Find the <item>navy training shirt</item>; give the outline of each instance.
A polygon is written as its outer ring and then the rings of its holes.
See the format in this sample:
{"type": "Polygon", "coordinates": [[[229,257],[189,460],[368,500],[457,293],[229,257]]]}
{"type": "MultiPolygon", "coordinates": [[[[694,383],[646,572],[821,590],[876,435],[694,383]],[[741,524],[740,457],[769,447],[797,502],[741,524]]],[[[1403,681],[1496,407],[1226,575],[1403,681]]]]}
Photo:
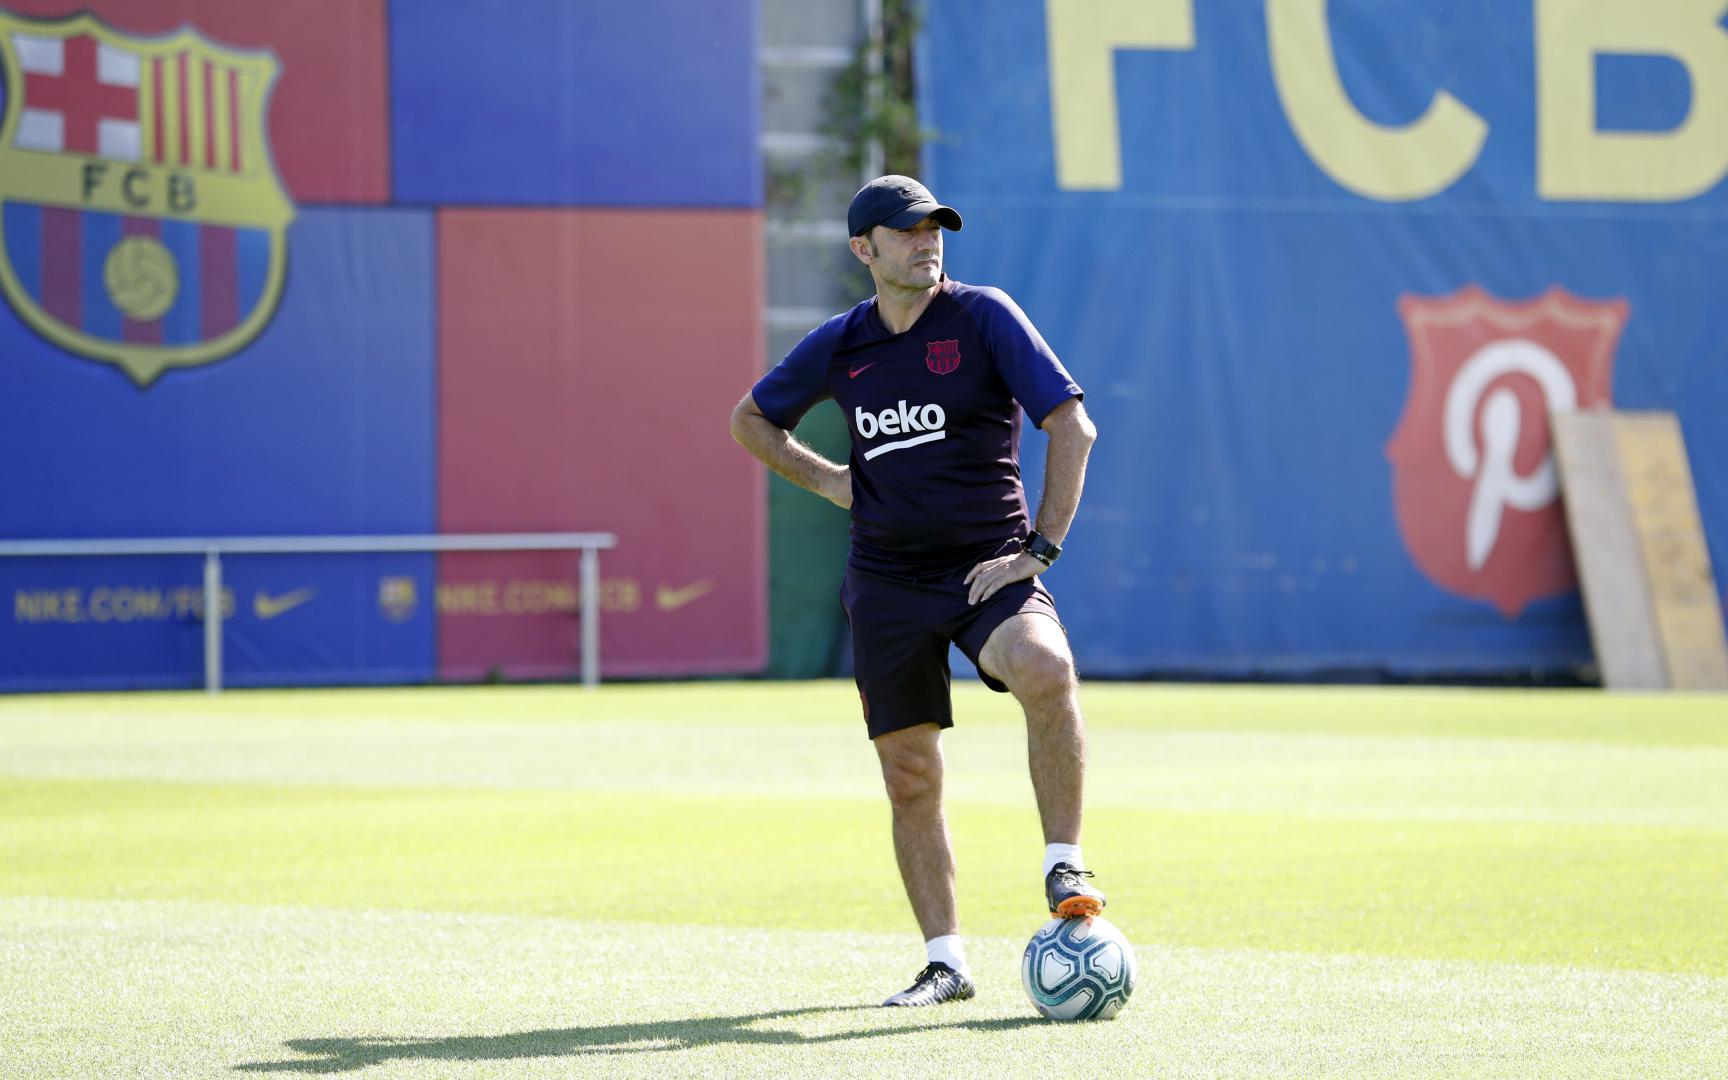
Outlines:
{"type": "Polygon", "coordinates": [[[1021,408],[1039,427],[1054,407],[1084,394],[1018,306],[1000,289],[970,286],[944,278],[930,304],[908,331],[894,335],[881,320],[874,297],[816,327],[752,388],[752,398],[769,422],[791,431],[812,406],[832,397],[846,417],[851,440],[852,522],[851,563],[861,569],[900,576],[938,575],[969,566],[1030,531],[1018,457],[1021,408]]]}

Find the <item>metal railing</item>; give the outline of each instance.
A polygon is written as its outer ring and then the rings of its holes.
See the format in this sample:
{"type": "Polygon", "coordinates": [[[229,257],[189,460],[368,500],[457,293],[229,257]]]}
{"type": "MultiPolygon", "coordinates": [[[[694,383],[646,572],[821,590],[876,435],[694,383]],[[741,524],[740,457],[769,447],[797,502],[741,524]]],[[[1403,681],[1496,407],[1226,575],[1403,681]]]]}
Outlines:
{"type": "Polygon", "coordinates": [[[579,550],[580,657],[582,682],[589,689],[598,685],[600,589],[598,552],[618,545],[615,533],[525,533],[519,534],[385,535],[104,539],[0,541],[0,557],[101,557],[151,555],[202,555],[204,559],[204,640],[205,686],[210,693],[220,693],[222,686],[222,556],[226,554],[293,554],[579,550]]]}

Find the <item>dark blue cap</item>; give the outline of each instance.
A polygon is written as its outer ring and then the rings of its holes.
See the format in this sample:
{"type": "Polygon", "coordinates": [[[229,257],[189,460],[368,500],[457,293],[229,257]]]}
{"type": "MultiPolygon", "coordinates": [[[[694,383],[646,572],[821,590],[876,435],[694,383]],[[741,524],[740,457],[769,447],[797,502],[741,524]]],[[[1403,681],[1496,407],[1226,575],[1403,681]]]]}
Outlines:
{"type": "Polygon", "coordinates": [[[896,229],[908,229],[927,217],[934,217],[938,224],[953,231],[960,231],[963,223],[960,215],[952,208],[939,204],[927,188],[916,180],[902,175],[887,175],[869,182],[853,197],[848,212],[849,235],[860,236],[879,224],[896,229]]]}

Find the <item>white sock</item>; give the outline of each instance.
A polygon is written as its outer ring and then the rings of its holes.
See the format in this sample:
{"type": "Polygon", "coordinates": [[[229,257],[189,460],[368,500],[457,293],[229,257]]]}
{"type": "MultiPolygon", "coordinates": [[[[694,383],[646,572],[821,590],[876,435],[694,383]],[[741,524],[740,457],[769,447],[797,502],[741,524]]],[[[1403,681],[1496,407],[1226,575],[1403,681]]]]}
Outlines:
{"type": "Polygon", "coordinates": [[[925,943],[928,963],[943,963],[961,974],[969,974],[969,966],[967,962],[962,938],[956,934],[928,939],[925,943]]]}
{"type": "Polygon", "coordinates": [[[1077,870],[1085,869],[1081,846],[1077,844],[1050,843],[1046,845],[1043,867],[1043,876],[1047,877],[1057,863],[1066,863],[1077,870]]]}

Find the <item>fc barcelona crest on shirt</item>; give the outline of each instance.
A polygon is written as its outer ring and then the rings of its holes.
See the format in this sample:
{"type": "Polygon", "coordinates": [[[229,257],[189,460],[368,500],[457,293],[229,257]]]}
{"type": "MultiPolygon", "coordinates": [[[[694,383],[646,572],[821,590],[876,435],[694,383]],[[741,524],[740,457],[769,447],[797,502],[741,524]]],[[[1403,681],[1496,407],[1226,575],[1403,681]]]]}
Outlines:
{"type": "Polygon", "coordinates": [[[285,234],[294,210],[273,166],[264,120],[279,64],[269,52],[243,52],[213,43],[189,27],[160,38],[135,38],[115,32],[88,14],[62,20],[29,20],[0,11],[0,68],[4,72],[5,106],[0,122],[0,290],[31,328],[69,352],[116,365],[140,386],[148,386],[169,368],[200,365],[228,356],[258,336],[276,308],[285,279],[285,234]]]}
{"type": "Polygon", "coordinates": [[[928,341],[926,360],[927,367],[934,373],[944,375],[956,370],[961,361],[958,340],[928,341]]]}

